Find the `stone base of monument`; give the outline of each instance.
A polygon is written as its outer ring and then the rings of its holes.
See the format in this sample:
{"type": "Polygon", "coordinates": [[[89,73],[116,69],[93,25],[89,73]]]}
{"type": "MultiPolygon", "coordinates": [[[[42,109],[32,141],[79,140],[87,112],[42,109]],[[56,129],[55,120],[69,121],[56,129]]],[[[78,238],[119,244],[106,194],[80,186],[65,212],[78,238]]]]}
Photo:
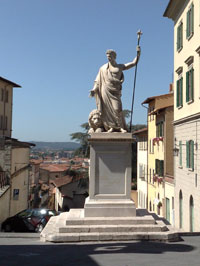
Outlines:
{"type": "Polygon", "coordinates": [[[90,169],[89,196],[85,204],[84,209],[71,209],[70,212],[63,213],[58,216],[52,217],[42,232],[41,237],[41,241],[63,242],[98,241],[145,240],[173,241],[178,239],[178,235],[174,232],[171,232],[167,226],[161,221],[157,221],[150,215],[145,215],[141,216],[138,211],[136,216],[136,208],[134,202],[130,199],[131,189],[131,181],[132,151],[131,146],[133,141],[132,134],[128,133],[94,133],[89,140],[90,144],[90,169]]]}
{"type": "Polygon", "coordinates": [[[88,197],[85,204],[84,209],[84,213],[85,217],[132,217],[136,216],[136,210],[134,202],[131,200],[126,199],[120,200],[93,200],[88,197]]]}
{"type": "MultiPolygon", "coordinates": [[[[125,217],[84,217],[84,209],[71,209],[70,212],[61,213],[59,216],[55,216],[51,218],[41,234],[41,241],[48,242],[63,243],[72,242],[105,241],[130,241],[135,240],[158,241],[166,241],[164,242],[178,241],[179,237],[178,233],[168,228],[168,226],[161,220],[156,221],[152,215],[139,216],[125,217]]],[[[137,210],[138,213],[141,210],[137,210]]]]}

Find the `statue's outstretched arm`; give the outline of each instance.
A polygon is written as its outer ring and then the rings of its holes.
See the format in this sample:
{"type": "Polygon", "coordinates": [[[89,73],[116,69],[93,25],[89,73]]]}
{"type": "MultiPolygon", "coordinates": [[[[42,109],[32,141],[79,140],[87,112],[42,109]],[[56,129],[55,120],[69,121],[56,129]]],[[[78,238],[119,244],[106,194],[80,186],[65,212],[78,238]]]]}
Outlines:
{"type": "Polygon", "coordinates": [[[123,70],[127,70],[135,66],[138,62],[140,57],[141,51],[141,50],[140,46],[137,46],[137,55],[133,61],[129,63],[124,64],[123,70]]]}

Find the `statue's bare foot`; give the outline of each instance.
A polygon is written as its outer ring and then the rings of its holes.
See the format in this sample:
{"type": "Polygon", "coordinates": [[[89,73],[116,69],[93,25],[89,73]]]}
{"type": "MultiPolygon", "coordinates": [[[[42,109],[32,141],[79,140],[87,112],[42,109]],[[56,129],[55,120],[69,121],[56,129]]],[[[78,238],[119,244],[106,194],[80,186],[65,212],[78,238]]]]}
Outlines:
{"type": "Polygon", "coordinates": [[[120,132],[125,133],[128,131],[122,128],[120,128],[120,132]]]}
{"type": "Polygon", "coordinates": [[[106,132],[109,133],[110,133],[114,131],[114,130],[115,129],[111,128],[106,132]]]}

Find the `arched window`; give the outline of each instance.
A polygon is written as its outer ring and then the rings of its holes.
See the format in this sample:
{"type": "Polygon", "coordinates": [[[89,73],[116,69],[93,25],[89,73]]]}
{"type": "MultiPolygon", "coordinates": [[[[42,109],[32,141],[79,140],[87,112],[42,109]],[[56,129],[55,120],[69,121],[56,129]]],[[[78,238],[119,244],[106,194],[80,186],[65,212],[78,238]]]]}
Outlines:
{"type": "Polygon", "coordinates": [[[179,228],[182,228],[183,226],[183,199],[182,192],[180,189],[179,196],[179,228]]]}
{"type": "Polygon", "coordinates": [[[190,232],[194,232],[194,203],[193,198],[194,197],[190,196],[190,203],[189,201],[190,209],[189,211],[190,215],[190,232]]]}

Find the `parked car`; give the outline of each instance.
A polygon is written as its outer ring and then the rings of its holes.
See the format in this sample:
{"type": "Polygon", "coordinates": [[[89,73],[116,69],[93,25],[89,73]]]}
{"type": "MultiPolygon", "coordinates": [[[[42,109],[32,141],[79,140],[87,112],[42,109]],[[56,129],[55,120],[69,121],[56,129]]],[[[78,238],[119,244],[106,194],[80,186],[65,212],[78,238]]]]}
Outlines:
{"type": "Polygon", "coordinates": [[[47,223],[51,216],[59,215],[56,211],[48,209],[41,208],[39,209],[28,209],[24,210],[13,216],[8,218],[3,222],[1,227],[1,231],[8,232],[41,232],[47,223]]]}

